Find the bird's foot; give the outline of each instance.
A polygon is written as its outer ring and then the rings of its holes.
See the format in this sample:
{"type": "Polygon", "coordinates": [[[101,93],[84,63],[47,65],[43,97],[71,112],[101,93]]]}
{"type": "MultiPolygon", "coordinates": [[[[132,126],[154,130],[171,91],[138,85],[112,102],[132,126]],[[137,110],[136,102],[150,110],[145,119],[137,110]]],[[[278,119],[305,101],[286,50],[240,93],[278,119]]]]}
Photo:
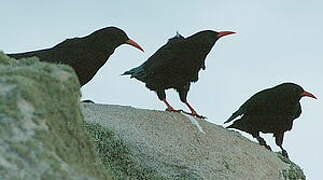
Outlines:
{"type": "Polygon", "coordinates": [[[183,111],[182,112],[184,113],[192,116],[200,119],[207,119],[207,117],[205,116],[200,115],[196,113],[190,113],[183,111]]]}
{"type": "Polygon", "coordinates": [[[182,112],[182,110],[176,110],[173,108],[168,108],[164,111],[171,112],[182,112]]]}
{"type": "Polygon", "coordinates": [[[267,150],[272,151],[271,147],[268,145],[267,145],[265,141],[261,138],[262,139],[257,139],[259,140],[259,144],[262,146],[264,146],[267,150]]]}
{"type": "Polygon", "coordinates": [[[264,144],[265,148],[269,150],[270,151],[272,151],[271,147],[269,145],[265,144],[265,146],[264,144]]]}
{"type": "Polygon", "coordinates": [[[208,117],[204,116],[198,114],[190,113],[190,115],[193,115],[191,116],[196,117],[200,119],[208,119],[206,118],[208,117]]]}
{"type": "Polygon", "coordinates": [[[288,154],[286,150],[282,150],[282,156],[283,156],[288,159],[289,159],[289,158],[288,154]]]}

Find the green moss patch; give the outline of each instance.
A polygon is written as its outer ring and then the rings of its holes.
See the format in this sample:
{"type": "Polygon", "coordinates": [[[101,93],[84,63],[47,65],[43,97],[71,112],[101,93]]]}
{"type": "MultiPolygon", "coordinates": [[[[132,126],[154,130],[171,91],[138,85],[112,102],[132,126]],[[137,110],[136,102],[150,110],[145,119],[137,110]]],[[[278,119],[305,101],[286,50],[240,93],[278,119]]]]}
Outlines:
{"type": "Polygon", "coordinates": [[[113,172],[113,179],[139,179],[162,180],[167,178],[158,176],[157,172],[155,170],[142,166],[132,159],[132,155],[133,156],[126,144],[121,141],[113,132],[105,128],[98,124],[92,124],[86,123],[84,126],[92,137],[95,144],[96,144],[97,150],[102,161],[106,169],[113,172]]]}
{"type": "Polygon", "coordinates": [[[288,164],[289,168],[288,169],[284,169],[281,173],[282,177],[285,179],[283,180],[306,180],[306,177],[303,172],[301,168],[297,165],[291,161],[289,159],[282,156],[280,152],[279,154],[278,151],[276,154],[278,158],[282,160],[284,163],[288,164]]]}
{"type": "Polygon", "coordinates": [[[80,86],[77,78],[72,68],[64,65],[59,65],[44,63],[40,63],[36,57],[28,58],[17,61],[8,57],[0,52],[0,137],[0,142],[1,146],[0,151],[0,177],[7,179],[109,179],[110,177],[104,168],[99,158],[95,148],[86,132],[83,128],[83,118],[80,109],[80,86]]]}

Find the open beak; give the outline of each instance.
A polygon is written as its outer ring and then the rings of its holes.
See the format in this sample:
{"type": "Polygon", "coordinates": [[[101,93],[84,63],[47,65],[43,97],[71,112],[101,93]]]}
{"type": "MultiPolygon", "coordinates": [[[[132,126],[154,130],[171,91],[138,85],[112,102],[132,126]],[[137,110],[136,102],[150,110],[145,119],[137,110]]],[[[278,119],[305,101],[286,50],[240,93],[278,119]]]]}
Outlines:
{"type": "Polygon", "coordinates": [[[125,43],[135,47],[136,48],[142,51],[143,52],[144,52],[143,48],[137,43],[134,41],[130,39],[125,42],[125,43]]]}
{"type": "Polygon", "coordinates": [[[235,34],[237,32],[227,31],[221,31],[223,32],[218,32],[217,37],[218,38],[222,38],[220,37],[226,36],[231,34],[235,34]]]}
{"type": "Polygon", "coordinates": [[[305,91],[300,95],[303,97],[305,96],[310,97],[316,99],[317,99],[313,94],[305,91]]]}

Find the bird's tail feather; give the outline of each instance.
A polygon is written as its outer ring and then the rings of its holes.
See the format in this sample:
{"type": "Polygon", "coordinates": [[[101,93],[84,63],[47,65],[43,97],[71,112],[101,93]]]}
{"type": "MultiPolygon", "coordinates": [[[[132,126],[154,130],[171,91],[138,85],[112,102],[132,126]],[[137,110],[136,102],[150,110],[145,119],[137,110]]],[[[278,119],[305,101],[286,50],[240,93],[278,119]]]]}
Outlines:
{"type": "Polygon", "coordinates": [[[233,124],[226,127],[227,128],[234,128],[233,124]]]}
{"type": "Polygon", "coordinates": [[[234,113],[228,118],[229,119],[225,121],[224,124],[227,123],[228,123],[232,121],[237,117],[240,115],[239,111],[238,111],[234,113]]]}
{"type": "MultiPolygon", "coordinates": [[[[240,128],[242,124],[241,124],[243,121],[244,117],[243,117],[236,119],[234,118],[232,118],[236,120],[230,125],[225,128],[233,128],[240,129],[240,128]]],[[[229,120],[228,122],[230,122],[229,120]]]]}
{"type": "Polygon", "coordinates": [[[135,78],[139,80],[142,80],[145,76],[145,72],[143,66],[138,66],[140,67],[137,67],[125,72],[122,74],[120,75],[131,75],[130,78],[135,78]]]}

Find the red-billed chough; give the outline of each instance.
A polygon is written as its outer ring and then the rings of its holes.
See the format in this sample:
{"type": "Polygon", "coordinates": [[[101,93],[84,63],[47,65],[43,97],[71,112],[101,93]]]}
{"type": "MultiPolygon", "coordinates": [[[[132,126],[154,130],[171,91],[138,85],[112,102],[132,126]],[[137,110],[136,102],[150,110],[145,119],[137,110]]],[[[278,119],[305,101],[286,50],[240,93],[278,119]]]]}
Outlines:
{"type": "Polygon", "coordinates": [[[122,75],[131,75],[131,78],[134,78],[145,83],[147,88],[156,92],[159,99],[167,105],[166,111],[172,111],[177,112],[180,110],[176,110],[167,102],[165,90],[173,87],[179,94],[181,101],[187,105],[191,112],[190,114],[200,118],[204,117],[197,114],[197,113],[187,101],[187,94],[189,90],[191,82],[195,82],[198,81],[198,74],[201,69],[205,70],[205,61],[206,57],[211,50],[217,40],[222,37],[233,33],[235,32],[228,31],[218,32],[210,30],[206,30],[193,34],[192,36],[185,38],[179,34],[172,38],[145,62],[141,65],[126,72],[122,75]]]}
{"type": "Polygon", "coordinates": [[[51,48],[29,52],[20,53],[12,54],[6,54],[9,56],[17,59],[34,56],[38,57],[40,61],[44,61],[52,63],[58,63],[70,65],[75,71],[79,79],[81,86],[85,85],[88,82],[92,79],[97,72],[105,63],[112,54],[117,47],[123,44],[128,44],[133,46],[143,51],[144,51],[136,42],[128,38],[128,37],[124,31],[118,28],[114,27],[107,27],[96,31],[85,37],[79,38],[68,39],[62,42],[51,48]]]}
{"type": "Polygon", "coordinates": [[[226,128],[233,128],[241,130],[250,134],[258,140],[259,144],[264,146],[268,149],[271,150],[270,146],[268,146],[263,138],[259,134],[260,132],[265,133],[272,133],[275,138],[276,144],[281,148],[283,156],[288,158],[288,154],[286,150],[282,147],[284,132],[292,129],[293,121],[300,116],[301,112],[302,112],[301,108],[300,99],[305,96],[317,99],[314,95],[310,93],[305,91],[302,87],[296,84],[292,83],[283,83],[272,88],[266,89],[257,93],[250,98],[235,112],[232,115],[225,123],[227,123],[232,121],[239,116],[241,116],[240,119],[235,120],[232,125],[231,125],[226,128]]]}

